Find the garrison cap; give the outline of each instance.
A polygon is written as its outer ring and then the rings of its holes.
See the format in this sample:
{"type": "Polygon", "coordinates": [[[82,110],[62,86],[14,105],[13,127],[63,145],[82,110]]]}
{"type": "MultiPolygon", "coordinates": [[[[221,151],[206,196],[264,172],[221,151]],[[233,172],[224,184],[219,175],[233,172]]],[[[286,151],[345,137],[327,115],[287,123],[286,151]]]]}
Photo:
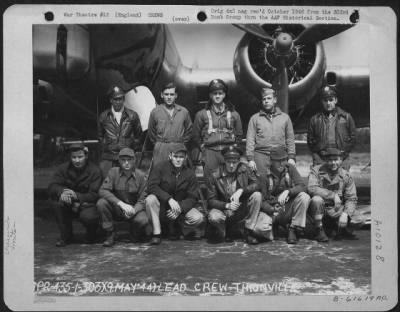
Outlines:
{"type": "Polygon", "coordinates": [[[128,148],[124,148],[122,149],[121,149],[119,153],[119,157],[123,157],[123,156],[127,157],[131,157],[133,158],[135,157],[135,153],[132,149],[128,148]]]}
{"type": "Polygon", "coordinates": [[[321,98],[331,97],[332,96],[337,97],[337,91],[335,87],[334,86],[326,85],[321,88],[319,92],[321,98]]]}
{"type": "Polygon", "coordinates": [[[112,86],[108,91],[107,93],[108,97],[113,98],[117,98],[124,97],[125,95],[125,93],[120,87],[116,86],[112,86]]]}
{"type": "Polygon", "coordinates": [[[237,147],[232,145],[232,146],[225,147],[221,152],[225,159],[241,159],[239,158],[243,155],[243,151],[237,147]]]}
{"type": "Polygon", "coordinates": [[[328,148],[326,149],[322,151],[321,150],[321,155],[325,157],[334,156],[341,156],[339,157],[343,156],[342,150],[341,152],[339,149],[333,148],[328,148]]]}
{"type": "Polygon", "coordinates": [[[88,152],[88,148],[82,143],[75,143],[71,144],[68,148],[68,151],[73,152],[77,151],[82,150],[87,153],[88,152]]]}
{"type": "Polygon", "coordinates": [[[215,79],[211,81],[209,85],[209,93],[213,92],[217,90],[221,90],[227,93],[228,89],[228,88],[224,81],[220,79],[215,79]]]}
{"type": "Polygon", "coordinates": [[[187,151],[186,146],[182,143],[172,143],[170,149],[171,153],[175,153],[182,152],[187,153],[187,151]]]}
{"type": "Polygon", "coordinates": [[[288,154],[287,153],[283,148],[279,147],[272,149],[270,156],[271,160],[283,160],[288,158],[288,154]]]}
{"type": "Polygon", "coordinates": [[[265,87],[261,89],[261,96],[268,95],[266,94],[271,94],[275,95],[276,93],[274,89],[266,87],[265,87]]]}

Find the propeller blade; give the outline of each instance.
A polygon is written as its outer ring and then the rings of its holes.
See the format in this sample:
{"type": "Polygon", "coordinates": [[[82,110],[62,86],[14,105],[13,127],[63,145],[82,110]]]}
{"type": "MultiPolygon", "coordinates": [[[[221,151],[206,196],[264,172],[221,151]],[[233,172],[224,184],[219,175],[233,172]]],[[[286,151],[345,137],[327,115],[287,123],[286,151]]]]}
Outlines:
{"type": "Polygon", "coordinates": [[[327,39],[336,35],[354,26],[353,24],[316,24],[307,28],[302,32],[298,36],[294,41],[296,45],[301,44],[314,44],[320,41],[327,39]]]}
{"type": "Polygon", "coordinates": [[[277,104],[281,109],[283,112],[288,113],[289,111],[289,96],[288,92],[289,92],[287,67],[283,59],[281,59],[280,66],[278,67],[278,71],[273,82],[273,87],[277,94],[277,104]]]}
{"type": "Polygon", "coordinates": [[[232,24],[236,27],[261,39],[271,42],[273,41],[273,38],[269,36],[261,26],[262,25],[252,24],[232,24]]]}

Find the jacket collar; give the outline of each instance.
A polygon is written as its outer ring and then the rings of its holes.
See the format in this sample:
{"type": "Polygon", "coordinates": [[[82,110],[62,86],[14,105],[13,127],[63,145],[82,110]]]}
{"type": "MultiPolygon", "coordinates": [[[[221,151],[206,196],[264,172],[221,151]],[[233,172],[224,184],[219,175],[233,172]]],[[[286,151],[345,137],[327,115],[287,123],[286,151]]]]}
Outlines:
{"type": "MultiPolygon", "coordinates": [[[[339,116],[345,117],[345,111],[340,108],[341,107],[336,106],[335,111],[336,116],[340,117],[339,116]]],[[[324,111],[320,111],[320,116],[326,116],[326,113],[324,111]]]]}
{"type": "MultiPolygon", "coordinates": [[[[128,175],[128,178],[133,177],[136,181],[137,176],[136,175],[136,167],[135,170],[132,171],[130,175],[128,175]]],[[[125,175],[123,170],[120,170],[122,169],[118,167],[118,173],[120,177],[124,175],[125,175]]]]}
{"type": "Polygon", "coordinates": [[[325,164],[319,168],[319,175],[325,179],[329,181],[331,181],[335,179],[337,177],[341,177],[339,178],[343,179],[345,175],[344,170],[340,167],[337,172],[333,177],[331,180],[331,175],[329,174],[329,170],[325,164]]]}
{"type": "MultiPolygon", "coordinates": [[[[276,116],[282,114],[282,112],[280,108],[275,106],[272,112],[272,116],[276,116]]],[[[269,113],[268,115],[262,108],[259,113],[262,116],[269,117],[269,113]]]]}

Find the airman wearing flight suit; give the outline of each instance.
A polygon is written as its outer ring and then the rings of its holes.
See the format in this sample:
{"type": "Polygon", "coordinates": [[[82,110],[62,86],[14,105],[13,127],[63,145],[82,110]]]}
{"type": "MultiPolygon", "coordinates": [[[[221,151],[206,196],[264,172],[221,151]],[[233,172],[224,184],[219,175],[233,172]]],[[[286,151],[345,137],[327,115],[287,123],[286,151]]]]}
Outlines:
{"type": "Polygon", "coordinates": [[[356,186],[353,179],[348,171],[341,167],[342,159],[342,152],[335,148],[327,148],[324,153],[325,161],[323,165],[314,166],[311,170],[308,181],[308,193],[312,196],[309,208],[309,214],[314,217],[314,222],[316,227],[321,229],[323,224],[327,232],[338,239],[345,238],[353,239],[357,237],[351,232],[355,224],[360,225],[363,221],[356,210],[357,200],[356,186]]]}
{"type": "Polygon", "coordinates": [[[195,119],[193,127],[193,140],[202,151],[205,165],[204,168],[204,177],[211,175],[212,171],[225,162],[221,153],[224,147],[240,142],[243,135],[242,124],[240,116],[234,108],[231,102],[227,100],[228,86],[220,79],[213,79],[209,85],[209,101],[205,108],[197,113],[195,119]]]}
{"type": "Polygon", "coordinates": [[[100,163],[100,167],[105,178],[108,172],[111,167],[118,166],[118,153],[124,148],[136,149],[140,144],[142,139],[142,128],[138,114],[134,111],[124,107],[125,92],[119,86],[112,86],[107,94],[111,104],[111,108],[106,110],[99,116],[98,135],[99,141],[102,147],[102,159],[100,163]]]}
{"type": "Polygon", "coordinates": [[[340,108],[336,106],[338,102],[337,91],[335,87],[327,85],[322,87],[320,90],[321,101],[322,105],[322,111],[313,116],[310,120],[308,128],[307,141],[309,147],[312,153],[313,165],[318,165],[323,163],[321,152],[328,148],[336,148],[343,152],[343,158],[342,167],[349,171],[350,165],[349,154],[354,146],[356,137],[356,129],[354,121],[351,115],[340,108]]]}
{"type": "Polygon", "coordinates": [[[186,144],[190,141],[192,133],[192,122],[188,110],[175,102],[178,96],[176,86],[172,83],[168,83],[162,88],[161,97],[164,102],[153,109],[150,115],[148,129],[148,134],[149,138],[154,145],[153,156],[153,164],[156,165],[160,162],[168,160],[171,146],[175,143],[182,143],[186,144]]]}
{"type": "Polygon", "coordinates": [[[270,156],[271,150],[275,148],[280,147],[287,151],[290,164],[295,165],[295,154],[296,156],[293,126],[290,117],[276,106],[277,100],[276,93],[273,89],[267,88],[261,89],[262,103],[262,108],[259,112],[252,116],[249,122],[246,140],[246,155],[251,169],[258,172],[259,175],[265,175],[268,171],[271,163],[270,156]]]}

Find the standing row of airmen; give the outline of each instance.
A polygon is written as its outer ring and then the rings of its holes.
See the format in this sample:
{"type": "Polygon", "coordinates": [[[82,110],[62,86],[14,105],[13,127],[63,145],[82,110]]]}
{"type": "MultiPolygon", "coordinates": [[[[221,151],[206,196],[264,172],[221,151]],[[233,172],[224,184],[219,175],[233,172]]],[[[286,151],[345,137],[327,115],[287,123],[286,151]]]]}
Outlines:
{"type": "Polygon", "coordinates": [[[210,242],[229,241],[240,235],[250,244],[272,239],[281,231],[286,233],[288,243],[295,244],[300,236],[309,235],[321,242],[329,241],[326,232],[336,238],[355,238],[351,228],[362,222],[355,210],[357,199],[355,184],[349,173],[349,153],[355,142],[355,125],[351,116],[336,106],[337,100],[336,90],[329,86],[321,88],[322,110],[309,121],[308,144],[312,152],[313,166],[306,187],[296,169],[294,135],[291,119],[276,106],[277,98],[274,90],[266,88],[261,90],[262,104],[261,111],[250,118],[246,140],[246,155],[237,146],[243,135],[240,116],[227,98],[228,87],[221,79],[214,79],[209,84],[209,101],[204,109],[197,113],[193,126],[188,111],[176,103],[178,94],[175,85],[171,83],[164,87],[161,94],[163,102],[151,111],[148,128],[148,136],[154,145],[153,164],[149,177],[136,167],[136,156],[134,150],[140,143],[142,131],[137,113],[123,106],[125,93],[118,87],[111,88],[109,94],[111,107],[99,116],[99,136],[103,150],[100,168],[88,161],[88,150],[82,143],[70,146],[70,161],[58,167],[49,188],[61,237],[56,245],[61,247],[73,242],[72,217],[77,214],[87,230],[86,242],[94,243],[102,232],[105,236],[104,246],[112,246],[115,242],[114,220],[129,221],[132,241],[148,241],[154,245],[160,244],[162,237],[177,239],[182,235],[188,239],[198,239],[206,235],[210,242]],[[186,144],[192,139],[202,152],[205,178],[207,182],[207,210],[199,200],[199,185],[189,160],[186,144]],[[245,155],[248,162],[241,161],[245,155]]]}

